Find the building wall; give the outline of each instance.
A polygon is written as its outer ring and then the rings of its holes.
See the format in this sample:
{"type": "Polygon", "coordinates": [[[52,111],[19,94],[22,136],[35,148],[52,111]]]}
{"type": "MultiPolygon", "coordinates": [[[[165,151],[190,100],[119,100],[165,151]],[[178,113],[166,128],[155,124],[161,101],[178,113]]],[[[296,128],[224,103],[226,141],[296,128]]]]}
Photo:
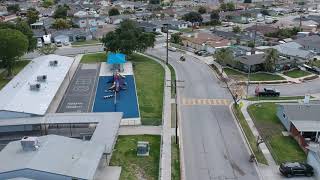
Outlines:
{"type": "Polygon", "coordinates": [[[17,112],[5,111],[0,111],[0,119],[5,119],[16,118],[31,117],[32,115],[30,114],[17,112]]]}
{"type": "MultiPolygon", "coordinates": [[[[37,180],[72,180],[72,177],[55,174],[42,171],[39,171],[31,169],[23,169],[19,170],[2,173],[0,173],[0,179],[8,179],[22,177],[37,180]]],[[[80,180],[85,180],[83,179],[77,179],[80,180]]]]}
{"type": "Polygon", "coordinates": [[[318,156],[317,155],[315,152],[309,150],[309,152],[307,158],[307,163],[311,165],[314,169],[314,171],[316,179],[320,179],[320,159],[319,159],[320,157],[318,156]]]}
{"type": "Polygon", "coordinates": [[[291,124],[286,115],[284,115],[283,108],[281,105],[278,105],[277,110],[277,116],[284,126],[289,133],[290,131],[290,124],[291,124]]]}

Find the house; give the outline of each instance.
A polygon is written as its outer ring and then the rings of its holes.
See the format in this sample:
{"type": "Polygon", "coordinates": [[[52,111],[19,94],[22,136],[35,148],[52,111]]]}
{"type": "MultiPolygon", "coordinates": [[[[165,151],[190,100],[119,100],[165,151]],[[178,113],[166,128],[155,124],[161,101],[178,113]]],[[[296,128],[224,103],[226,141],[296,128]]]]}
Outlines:
{"type": "Polygon", "coordinates": [[[221,37],[213,35],[214,34],[204,33],[194,33],[191,37],[191,35],[186,36],[182,36],[182,42],[184,46],[194,48],[192,49],[199,50],[205,50],[210,53],[214,53],[217,49],[221,48],[225,48],[230,46],[231,45],[230,41],[221,37]]]}
{"type": "Polygon", "coordinates": [[[299,44],[300,44],[302,49],[311,51],[317,54],[320,54],[320,36],[318,35],[314,35],[310,36],[307,36],[303,38],[300,38],[294,41],[299,44]]]}
{"type": "Polygon", "coordinates": [[[310,51],[304,50],[302,45],[301,45],[296,42],[291,42],[287,43],[281,44],[274,46],[273,46],[270,48],[276,49],[279,53],[282,56],[286,57],[292,61],[303,62],[310,60],[314,55],[310,51]]]}
{"type": "Polygon", "coordinates": [[[257,32],[258,33],[263,36],[264,34],[268,33],[272,33],[278,31],[278,28],[272,27],[274,26],[266,25],[261,25],[263,24],[260,25],[252,26],[245,29],[245,31],[253,33],[255,33],[256,30],[257,32]]]}
{"type": "MultiPolygon", "coordinates": [[[[306,148],[310,142],[319,142],[320,138],[320,110],[319,112],[320,107],[319,103],[313,103],[283,103],[277,104],[277,116],[287,131],[291,133],[291,134],[297,141],[302,148],[306,151],[306,148]]],[[[305,98],[306,100],[310,99],[310,96],[305,98]]]]}
{"type": "Polygon", "coordinates": [[[62,38],[67,40],[67,36],[68,38],[68,42],[73,42],[81,40],[91,40],[93,37],[90,31],[86,31],[82,29],[78,28],[74,28],[65,30],[52,31],[52,38],[54,41],[57,37],[62,38]]]}
{"type": "Polygon", "coordinates": [[[186,21],[180,20],[173,19],[169,20],[165,20],[157,21],[152,21],[152,23],[157,25],[160,29],[166,28],[166,24],[167,24],[169,25],[169,29],[174,30],[179,30],[188,28],[188,23],[186,21]]]}
{"type": "Polygon", "coordinates": [[[161,30],[161,28],[160,28],[156,25],[152,23],[146,22],[140,22],[139,21],[138,26],[144,30],[142,31],[149,32],[160,32],[161,30]]]}

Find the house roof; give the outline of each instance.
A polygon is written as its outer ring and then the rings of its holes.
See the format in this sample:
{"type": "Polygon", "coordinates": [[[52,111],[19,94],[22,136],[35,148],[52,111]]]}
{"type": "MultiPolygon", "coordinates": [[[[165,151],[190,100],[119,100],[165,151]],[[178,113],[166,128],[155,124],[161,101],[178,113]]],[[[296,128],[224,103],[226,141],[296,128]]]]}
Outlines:
{"type": "Polygon", "coordinates": [[[245,29],[246,31],[255,32],[253,31],[258,30],[256,31],[262,34],[264,34],[272,32],[275,32],[279,29],[274,27],[273,27],[269,25],[258,25],[256,26],[252,26],[245,29]]]}
{"type": "Polygon", "coordinates": [[[295,126],[299,131],[312,131],[310,132],[316,131],[320,131],[320,121],[319,116],[320,118],[320,113],[319,108],[320,110],[320,104],[314,103],[305,104],[287,103],[281,103],[280,106],[283,107],[283,111],[288,118],[295,126]]]}
{"type": "Polygon", "coordinates": [[[238,60],[242,63],[248,65],[254,65],[263,63],[265,60],[265,55],[264,53],[262,54],[255,54],[251,55],[243,56],[238,57],[238,60]]]}
{"type": "Polygon", "coordinates": [[[318,35],[314,35],[310,36],[307,36],[303,38],[300,38],[294,41],[299,44],[304,48],[308,48],[306,49],[313,48],[320,49],[320,36],[318,35]]]}
{"type": "Polygon", "coordinates": [[[25,169],[30,169],[57,174],[85,179],[93,179],[94,175],[104,152],[104,146],[90,141],[85,141],[77,139],[54,135],[43,136],[38,137],[39,144],[39,148],[35,150],[26,151],[22,149],[20,141],[15,141],[11,142],[1,151],[0,156],[1,161],[7,163],[0,163],[0,173],[25,169]]]}
{"type": "Polygon", "coordinates": [[[291,42],[287,43],[281,44],[271,47],[277,50],[280,54],[282,54],[290,56],[297,57],[305,59],[309,58],[312,55],[311,52],[301,49],[302,47],[301,45],[295,42],[291,42]]]}
{"type": "Polygon", "coordinates": [[[51,54],[51,55],[42,56],[34,59],[18,74],[0,91],[0,110],[8,111],[25,113],[39,115],[44,115],[49,107],[50,104],[67,74],[74,60],[73,58],[51,54]],[[47,75],[47,81],[40,83],[41,86],[39,91],[31,91],[29,85],[37,83],[37,76],[41,75],[47,75]],[[49,62],[54,60],[58,60],[58,65],[54,67],[49,66],[49,62]]]}

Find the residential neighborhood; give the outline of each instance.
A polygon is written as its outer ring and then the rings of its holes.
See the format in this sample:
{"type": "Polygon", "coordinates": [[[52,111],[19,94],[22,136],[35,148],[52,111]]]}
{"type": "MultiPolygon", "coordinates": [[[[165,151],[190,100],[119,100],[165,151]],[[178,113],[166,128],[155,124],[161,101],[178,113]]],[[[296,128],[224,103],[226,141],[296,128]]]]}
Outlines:
{"type": "Polygon", "coordinates": [[[320,1],[272,0],[217,1],[211,0],[152,0],[146,1],[114,0],[0,0],[0,180],[21,179],[44,180],[218,180],[234,179],[239,180],[320,180],[320,1]]]}

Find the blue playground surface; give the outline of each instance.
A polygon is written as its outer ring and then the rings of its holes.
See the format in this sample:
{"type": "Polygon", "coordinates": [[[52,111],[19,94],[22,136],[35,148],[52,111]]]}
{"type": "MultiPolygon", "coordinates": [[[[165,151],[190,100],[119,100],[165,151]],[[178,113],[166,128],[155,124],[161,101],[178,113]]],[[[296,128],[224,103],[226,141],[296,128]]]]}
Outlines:
{"type": "Polygon", "coordinates": [[[114,103],[115,98],[113,97],[105,99],[104,100],[104,96],[113,95],[114,95],[114,92],[106,92],[110,86],[112,86],[111,82],[113,78],[113,76],[100,76],[99,79],[96,95],[93,108],[93,112],[123,112],[123,118],[135,118],[139,117],[139,114],[137,98],[136,94],[135,83],[133,75],[126,75],[125,82],[127,83],[126,88],[128,89],[124,90],[120,90],[117,94],[116,99],[116,106],[114,103]]]}

